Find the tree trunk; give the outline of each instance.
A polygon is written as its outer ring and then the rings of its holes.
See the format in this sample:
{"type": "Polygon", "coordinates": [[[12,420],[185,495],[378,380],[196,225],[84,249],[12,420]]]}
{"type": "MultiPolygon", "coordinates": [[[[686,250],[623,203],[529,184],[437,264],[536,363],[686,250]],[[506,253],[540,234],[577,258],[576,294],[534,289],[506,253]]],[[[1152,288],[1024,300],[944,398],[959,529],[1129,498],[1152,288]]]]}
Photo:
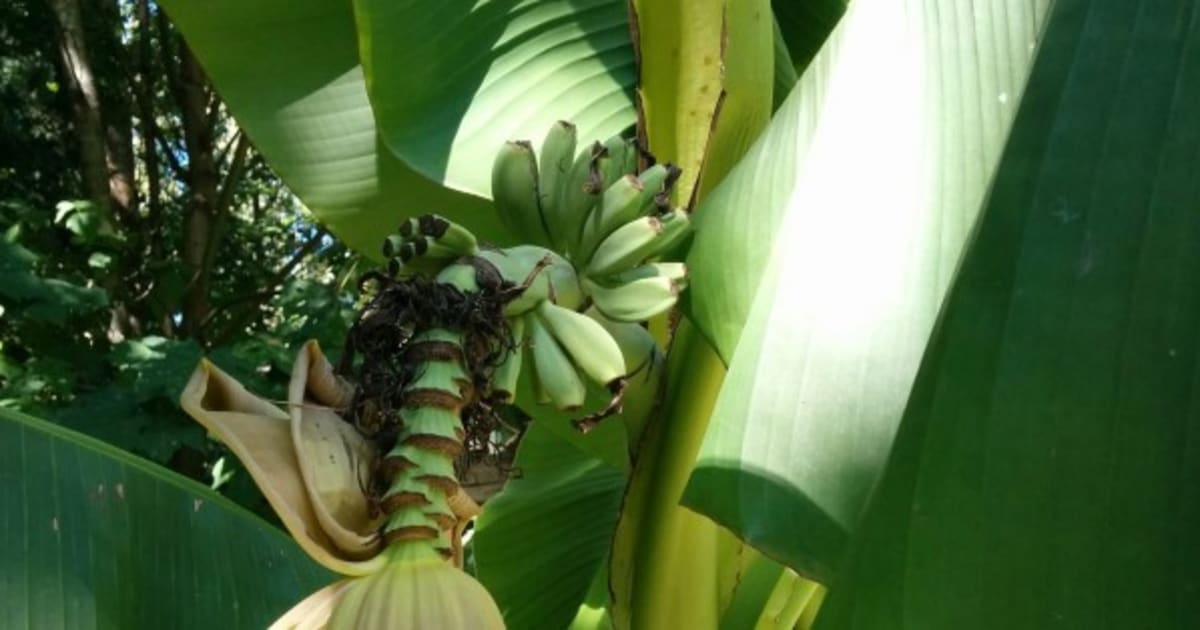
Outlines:
{"type": "MultiPolygon", "coordinates": [[[[80,162],[86,196],[100,209],[103,220],[113,232],[119,223],[132,227],[139,222],[132,147],[131,118],[128,107],[116,107],[117,111],[105,111],[89,54],[79,0],[48,0],[57,24],[60,73],[72,105],[76,134],[80,149],[80,162]]],[[[119,261],[99,283],[109,294],[111,303],[108,337],[114,343],[131,334],[140,334],[140,327],[125,303],[127,284],[123,279],[124,261],[119,261]]],[[[121,44],[115,33],[117,22],[112,22],[112,41],[102,43],[119,49],[121,44]]],[[[109,103],[125,104],[125,93],[113,95],[109,103]]],[[[120,20],[119,13],[114,12],[110,15],[101,15],[95,19],[120,20]]]]}
{"type": "Polygon", "coordinates": [[[161,171],[158,150],[159,134],[154,105],[156,66],[152,39],[151,17],[148,0],[139,0],[137,7],[137,17],[140,28],[135,56],[137,68],[137,77],[134,100],[137,109],[138,131],[141,140],[142,164],[146,174],[146,204],[147,211],[142,232],[143,244],[146,254],[152,259],[157,259],[162,252],[160,233],[163,224],[161,171]]]}
{"type": "Polygon", "coordinates": [[[72,106],[79,145],[83,179],[87,196],[111,216],[111,199],[107,163],[105,133],[102,119],[101,104],[87,51],[78,0],[48,0],[55,16],[58,28],[58,48],[64,85],[69,95],[72,106]]]}
{"type": "Polygon", "coordinates": [[[204,342],[204,326],[212,309],[210,297],[212,268],[216,257],[212,253],[218,245],[220,179],[215,154],[215,136],[209,109],[210,94],[204,75],[197,61],[185,43],[181,43],[179,72],[173,79],[172,91],[179,106],[188,158],[186,175],[188,190],[184,219],[182,252],[189,280],[184,298],[182,330],[190,337],[204,342]]]}

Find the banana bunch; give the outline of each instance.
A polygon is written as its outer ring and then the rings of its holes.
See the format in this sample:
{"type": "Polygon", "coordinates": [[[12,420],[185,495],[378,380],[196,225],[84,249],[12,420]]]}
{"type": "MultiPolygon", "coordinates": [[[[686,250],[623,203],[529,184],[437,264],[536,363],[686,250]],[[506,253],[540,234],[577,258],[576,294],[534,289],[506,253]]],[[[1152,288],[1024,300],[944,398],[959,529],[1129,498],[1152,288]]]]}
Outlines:
{"type": "Polygon", "coordinates": [[[521,238],[558,251],[576,267],[583,293],[607,319],[620,322],[641,322],[671,309],[687,282],[687,270],[683,263],[657,261],[671,254],[690,233],[688,213],[670,206],[671,191],[681,172],[671,164],[653,164],[638,174],[639,150],[634,141],[617,136],[576,155],[576,131],[573,125],[560,121],[550,129],[537,155],[528,141],[507,142],[498,154],[493,166],[492,189],[494,203],[505,225],[521,238]]]}
{"type": "Polygon", "coordinates": [[[652,164],[638,174],[640,152],[634,142],[617,136],[577,154],[575,126],[559,121],[549,131],[538,155],[528,141],[507,142],[493,162],[493,199],[506,226],[528,244],[502,249],[481,246],[468,230],[434,214],[408,220],[383,245],[391,276],[422,275],[465,291],[492,292],[504,301],[503,312],[514,343],[497,351],[501,355],[491,379],[489,397],[494,403],[512,402],[523,374],[532,381],[537,401],[564,410],[582,409],[590,383],[606,388],[613,395],[607,407],[576,422],[581,431],[590,429],[598,419],[620,411],[629,372],[621,347],[605,325],[642,322],[672,308],[688,280],[685,264],[661,260],[675,251],[691,231],[687,213],[670,205],[671,192],[681,172],[671,164],[652,164]]]}

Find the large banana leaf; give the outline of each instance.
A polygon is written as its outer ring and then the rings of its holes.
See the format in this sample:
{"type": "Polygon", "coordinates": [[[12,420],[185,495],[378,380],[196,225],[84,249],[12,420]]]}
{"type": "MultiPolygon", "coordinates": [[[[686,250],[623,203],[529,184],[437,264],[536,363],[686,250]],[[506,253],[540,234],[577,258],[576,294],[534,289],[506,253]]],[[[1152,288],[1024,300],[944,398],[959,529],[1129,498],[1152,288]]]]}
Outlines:
{"type": "MultiPolygon", "coordinates": [[[[369,255],[379,256],[383,234],[397,226],[403,217],[434,211],[469,226],[480,237],[506,245],[510,240],[488,201],[446,189],[425,178],[384,149],[378,136],[359,59],[352,6],[346,0],[161,0],[245,133],[293,192],[347,244],[369,255]]],[[[491,151],[483,159],[489,169],[491,151]]]]}
{"type": "Polygon", "coordinates": [[[831,578],[871,488],[882,469],[929,334],[994,169],[1026,79],[1048,0],[1016,4],[980,0],[968,8],[959,0],[857,0],[851,7],[752,152],[698,208],[696,243],[688,259],[693,271],[691,314],[731,366],[683,502],[732,529],[762,551],[811,578],[831,578]]]}
{"type": "Polygon", "coordinates": [[[100,442],[22,414],[0,408],[0,474],[5,490],[0,496],[0,565],[4,572],[0,584],[0,628],[262,628],[308,594],[335,578],[310,560],[284,534],[206,488],[100,442]]]}
{"type": "Polygon", "coordinates": [[[487,503],[474,540],[479,577],[496,599],[511,630],[552,628],[565,628],[574,619],[598,572],[603,571],[626,479],[624,473],[574,447],[535,420],[523,438],[515,463],[514,477],[509,480],[503,491],[487,503]]]}
{"type": "Polygon", "coordinates": [[[1179,629],[1200,627],[1200,280],[1200,7],[1195,0],[1058,0],[981,225],[927,354],[883,480],[870,507],[848,571],[837,580],[817,626],[828,629],[1095,628],[1179,629]]]}
{"type": "Polygon", "coordinates": [[[388,148],[418,171],[452,188],[490,197],[492,158],[506,140],[531,140],[537,147],[555,120],[569,120],[577,126],[581,142],[601,141],[634,125],[633,92],[636,77],[625,0],[481,0],[473,2],[434,0],[354,0],[363,60],[374,110],[388,148]]]}

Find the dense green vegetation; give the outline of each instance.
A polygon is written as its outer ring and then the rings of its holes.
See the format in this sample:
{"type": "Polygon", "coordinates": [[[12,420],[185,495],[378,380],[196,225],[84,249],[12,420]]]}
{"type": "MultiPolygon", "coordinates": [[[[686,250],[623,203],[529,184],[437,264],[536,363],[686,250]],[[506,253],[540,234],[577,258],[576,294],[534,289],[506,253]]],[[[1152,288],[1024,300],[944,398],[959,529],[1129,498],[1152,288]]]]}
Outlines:
{"type": "Polygon", "coordinates": [[[19,0],[0,7],[0,237],[0,406],[46,417],[228,491],[256,509],[262,500],[237,463],[178,409],[178,393],[199,357],[206,352],[265,395],[280,398],[296,345],[313,337],[336,349],[344,335],[351,309],[357,259],[317,224],[248,143],[171,22],[151,2],[125,2],[65,3],[19,0]]]}

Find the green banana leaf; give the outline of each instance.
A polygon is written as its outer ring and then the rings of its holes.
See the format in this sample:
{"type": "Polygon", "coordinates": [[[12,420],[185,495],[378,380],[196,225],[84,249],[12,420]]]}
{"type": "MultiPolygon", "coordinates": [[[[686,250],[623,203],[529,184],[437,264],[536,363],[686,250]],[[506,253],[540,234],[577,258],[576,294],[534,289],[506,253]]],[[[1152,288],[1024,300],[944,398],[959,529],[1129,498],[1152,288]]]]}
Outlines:
{"type": "MultiPolygon", "coordinates": [[[[480,238],[503,245],[513,243],[488,201],[446,189],[422,176],[381,146],[359,61],[353,11],[349,2],[261,0],[162,0],[161,4],[178,27],[242,129],[280,177],[304,204],[346,244],[372,257],[381,257],[382,236],[407,217],[434,211],[470,227],[480,238]]],[[[489,170],[492,151],[483,158],[489,170]]]]}
{"type": "Polygon", "coordinates": [[[0,474],[6,489],[0,496],[0,564],[5,576],[0,582],[0,628],[262,628],[313,591],[336,578],[313,562],[282,532],[206,488],[104,443],[16,412],[0,409],[0,474]]]}
{"type": "MultiPolygon", "coordinates": [[[[516,471],[501,493],[487,503],[473,540],[480,579],[496,599],[510,630],[565,628],[575,619],[598,573],[605,571],[607,556],[626,479],[625,474],[569,444],[535,421],[522,439],[515,463],[516,471]]],[[[603,616],[597,610],[586,618],[597,619],[603,616]]]]}
{"type": "Polygon", "coordinates": [[[873,500],[847,569],[835,584],[816,624],[821,629],[1100,628],[1178,629],[1200,627],[1200,270],[1200,7],[1196,1],[1058,0],[979,229],[927,353],[883,480],[873,500]]]}
{"type": "Polygon", "coordinates": [[[490,198],[492,159],[506,140],[531,140],[537,148],[554,121],[567,119],[576,125],[581,143],[608,138],[634,125],[633,93],[636,75],[625,0],[540,0],[533,2],[482,0],[474,2],[354,0],[362,59],[372,103],[383,139],[391,151],[424,175],[451,188],[490,198]]]}
{"type": "Polygon", "coordinates": [[[683,502],[736,532],[749,543],[802,574],[822,581],[832,578],[873,484],[880,474],[936,316],[986,192],[1026,80],[1048,0],[1000,11],[938,12],[950,4],[940,0],[855,1],[751,153],[701,205],[697,213],[697,238],[688,260],[692,270],[690,313],[730,366],[683,502]]]}

